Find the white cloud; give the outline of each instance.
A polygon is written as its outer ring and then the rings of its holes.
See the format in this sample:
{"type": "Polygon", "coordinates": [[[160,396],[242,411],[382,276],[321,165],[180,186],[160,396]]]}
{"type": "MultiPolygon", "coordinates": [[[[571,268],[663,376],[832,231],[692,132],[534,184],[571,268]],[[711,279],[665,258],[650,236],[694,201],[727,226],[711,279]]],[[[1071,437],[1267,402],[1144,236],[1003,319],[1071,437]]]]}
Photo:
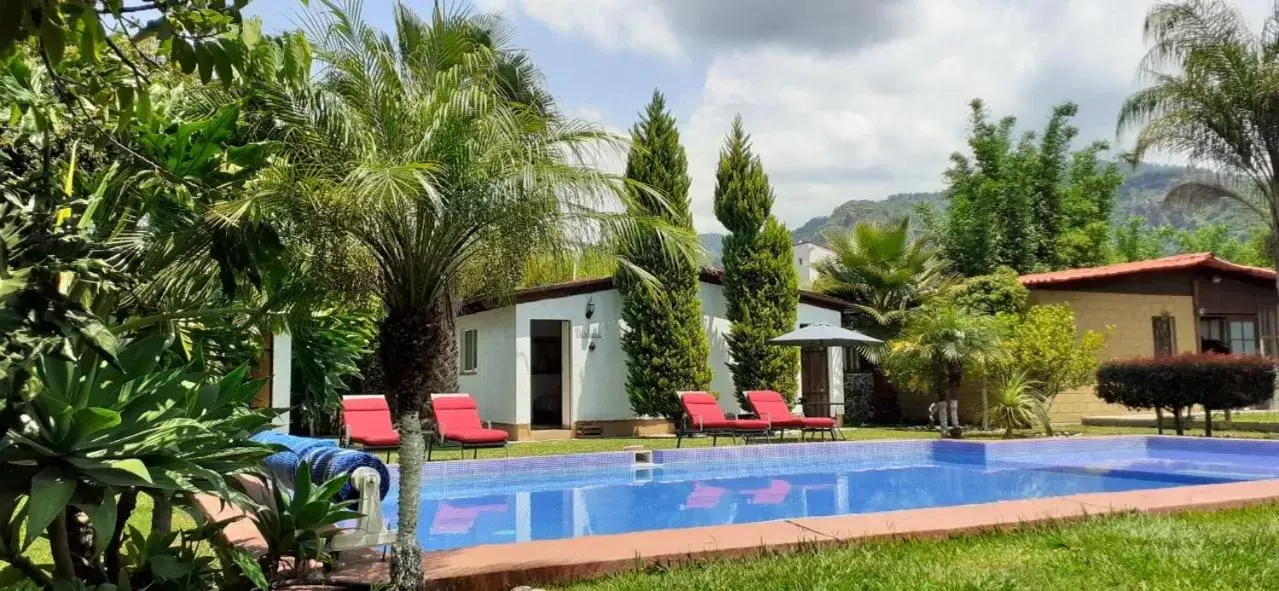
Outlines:
{"type": "MultiPolygon", "coordinates": [[[[1115,118],[1122,99],[1136,87],[1136,67],[1145,50],[1141,23],[1152,1],[1120,2],[1113,0],[1032,1],[908,0],[892,3],[859,2],[868,9],[878,6],[869,29],[855,11],[832,8],[846,0],[792,0],[786,4],[801,16],[780,21],[775,30],[761,29],[760,18],[737,18],[759,38],[758,44],[732,32],[734,0],[598,0],[566,9],[567,0],[483,0],[519,10],[564,34],[582,36],[609,50],[627,49],[665,59],[691,54],[706,55],[706,76],[690,115],[681,117],[683,140],[689,152],[694,210],[699,230],[718,230],[711,203],[716,159],[733,115],[740,112],[778,195],[775,211],[793,228],[849,199],[880,199],[891,193],[940,189],[949,153],[964,147],[970,98],[983,98],[995,116],[1017,115],[1021,129],[1040,129],[1054,104],[1071,99],[1080,105],[1078,144],[1100,138],[1115,143],[1115,118]],[[696,14],[720,14],[723,19],[677,20],[669,15],[689,15],[688,2],[721,5],[718,13],[699,4],[696,14]],[[845,43],[828,33],[839,19],[844,19],[848,33],[845,43]],[[813,35],[804,35],[803,18],[810,22],[813,35]]],[[[1242,0],[1244,12],[1258,24],[1269,7],[1269,0],[1242,0]]]]}
{"type": "Polygon", "coordinates": [[[482,11],[511,13],[518,11],[541,22],[559,34],[583,36],[599,46],[611,50],[635,50],[671,58],[682,56],[682,47],[668,23],[666,15],[659,6],[648,0],[592,0],[585,2],[578,0],[476,0],[477,7],[482,11]]]}

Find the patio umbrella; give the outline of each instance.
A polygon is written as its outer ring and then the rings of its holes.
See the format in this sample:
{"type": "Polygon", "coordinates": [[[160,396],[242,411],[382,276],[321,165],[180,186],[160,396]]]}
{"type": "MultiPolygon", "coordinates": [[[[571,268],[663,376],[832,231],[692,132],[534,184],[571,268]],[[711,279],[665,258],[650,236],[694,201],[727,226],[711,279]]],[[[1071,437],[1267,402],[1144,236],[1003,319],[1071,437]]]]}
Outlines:
{"type": "Polygon", "coordinates": [[[861,344],[868,344],[881,343],[882,341],[854,330],[847,329],[827,323],[815,323],[795,330],[772,339],[768,342],[772,344],[819,348],[855,346],[861,344]]]}

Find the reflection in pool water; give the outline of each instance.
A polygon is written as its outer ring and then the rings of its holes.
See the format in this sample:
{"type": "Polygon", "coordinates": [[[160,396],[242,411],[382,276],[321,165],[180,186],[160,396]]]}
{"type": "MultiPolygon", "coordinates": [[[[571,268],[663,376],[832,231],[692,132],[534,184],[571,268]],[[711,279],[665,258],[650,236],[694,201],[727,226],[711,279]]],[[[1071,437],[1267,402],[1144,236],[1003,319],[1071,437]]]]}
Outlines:
{"type": "MultiPolygon", "coordinates": [[[[497,474],[429,480],[423,486],[419,538],[425,550],[440,550],[470,546],[680,528],[887,511],[1099,492],[1114,492],[1272,477],[1279,474],[1279,463],[1274,456],[1259,462],[1256,457],[1164,451],[1157,454],[1117,449],[1111,452],[1053,456],[1053,461],[997,462],[935,453],[879,460],[864,454],[854,458],[833,457],[827,461],[762,460],[745,464],[686,462],[636,472],[628,466],[518,474],[497,474]]],[[[397,515],[394,489],[383,505],[388,516],[397,515]]]]}

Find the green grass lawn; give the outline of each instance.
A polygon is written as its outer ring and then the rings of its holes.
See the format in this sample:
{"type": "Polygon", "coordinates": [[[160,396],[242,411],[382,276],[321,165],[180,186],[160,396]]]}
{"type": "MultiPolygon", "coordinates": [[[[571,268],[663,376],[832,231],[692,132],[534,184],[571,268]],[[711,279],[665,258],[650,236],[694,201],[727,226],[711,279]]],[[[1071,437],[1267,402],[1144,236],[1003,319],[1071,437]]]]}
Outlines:
{"type": "MultiPolygon", "coordinates": [[[[151,530],[153,504],[151,498],[144,494],[138,494],[136,508],[128,522],[143,532],[147,532],[151,530]]],[[[36,564],[51,569],[52,561],[47,539],[41,538],[36,540],[27,552],[27,556],[36,564]]],[[[23,576],[14,569],[7,567],[4,561],[0,559],[0,586],[12,585],[24,580],[23,576]]],[[[175,511],[172,524],[175,530],[194,528],[195,522],[189,515],[182,511],[175,511]]]]}
{"type": "Polygon", "coordinates": [[[1044,525],[1016,532],[976,534],[940,541],[880,541],[736,560],[714,562],[697,566],[626,574],[564,588],[577,591],[670,590],[706,591],[795,589],[918,590],[1024,590],[1149,589],[1153,590],[1274,589],[1279,585],[1279,504],[1224,511],[1167,515],[1130,514],[1091,519],[1085,522],[1044,525]]]}
{"type": "MultiPolygon", "coordinates": [[[[1248,412],[1236,412],[1232,413],[1232,421],[1247,422],[1272,423],[1279,422],[1279,411],[1250,411],[1248,412]]],[[[1214,426],[1220,424],[1224,424],[1225,414],[1223,411],[1214,411],[1213,415],[1214,421],[1214,426]],[[1218,423],[1219,420],[1224,423],[1218,423]]]]}

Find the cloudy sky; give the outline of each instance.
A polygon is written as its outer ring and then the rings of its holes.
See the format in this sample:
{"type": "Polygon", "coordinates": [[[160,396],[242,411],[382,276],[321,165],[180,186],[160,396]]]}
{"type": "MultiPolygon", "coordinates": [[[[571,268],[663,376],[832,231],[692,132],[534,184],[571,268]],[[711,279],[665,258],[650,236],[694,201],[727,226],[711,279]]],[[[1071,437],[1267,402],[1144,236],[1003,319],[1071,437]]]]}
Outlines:
{"type": "MultiPolygon", "coordinates": [[[[964,146],[968,100],[980,96],[997,116],[1014,114],[1026,128],[1041,128],[1052,105],[1069,99],[1079,104],[1080,141],[1102,139],[1124,147],[1131,138],[1116,136],[1115,119],[1121,100],[1138,85],[1136,66],[1144,52],[1142,21],[1153,0],[470,0],[480,10],[504,13],[517,29],[516,45],[532,53],[565,111],[621,132],[629,127],[655,87],[663,90],[678,120],[690,163],[693,206],[699,231],[719,231],[711,206],[715,164],[723,138],[734,115],[741,114],[776,191],[775,211],[792,229],[850,199],[881,199],[893,193],[939,190],[949,154],[964,146]]],[[[251,5],[271,29],[292,28],[297,8],[291,0],[258,0],[251,5]]],[[[385,27],[390,22],[390,0],[368,0],[364,11],[371,21],[385,27]]],[[[1272,0],[1234,0],[1258,27],[1272,0]]],[[[406,0],[424,12],[430,10],[430,0],[406,0]]]]}

